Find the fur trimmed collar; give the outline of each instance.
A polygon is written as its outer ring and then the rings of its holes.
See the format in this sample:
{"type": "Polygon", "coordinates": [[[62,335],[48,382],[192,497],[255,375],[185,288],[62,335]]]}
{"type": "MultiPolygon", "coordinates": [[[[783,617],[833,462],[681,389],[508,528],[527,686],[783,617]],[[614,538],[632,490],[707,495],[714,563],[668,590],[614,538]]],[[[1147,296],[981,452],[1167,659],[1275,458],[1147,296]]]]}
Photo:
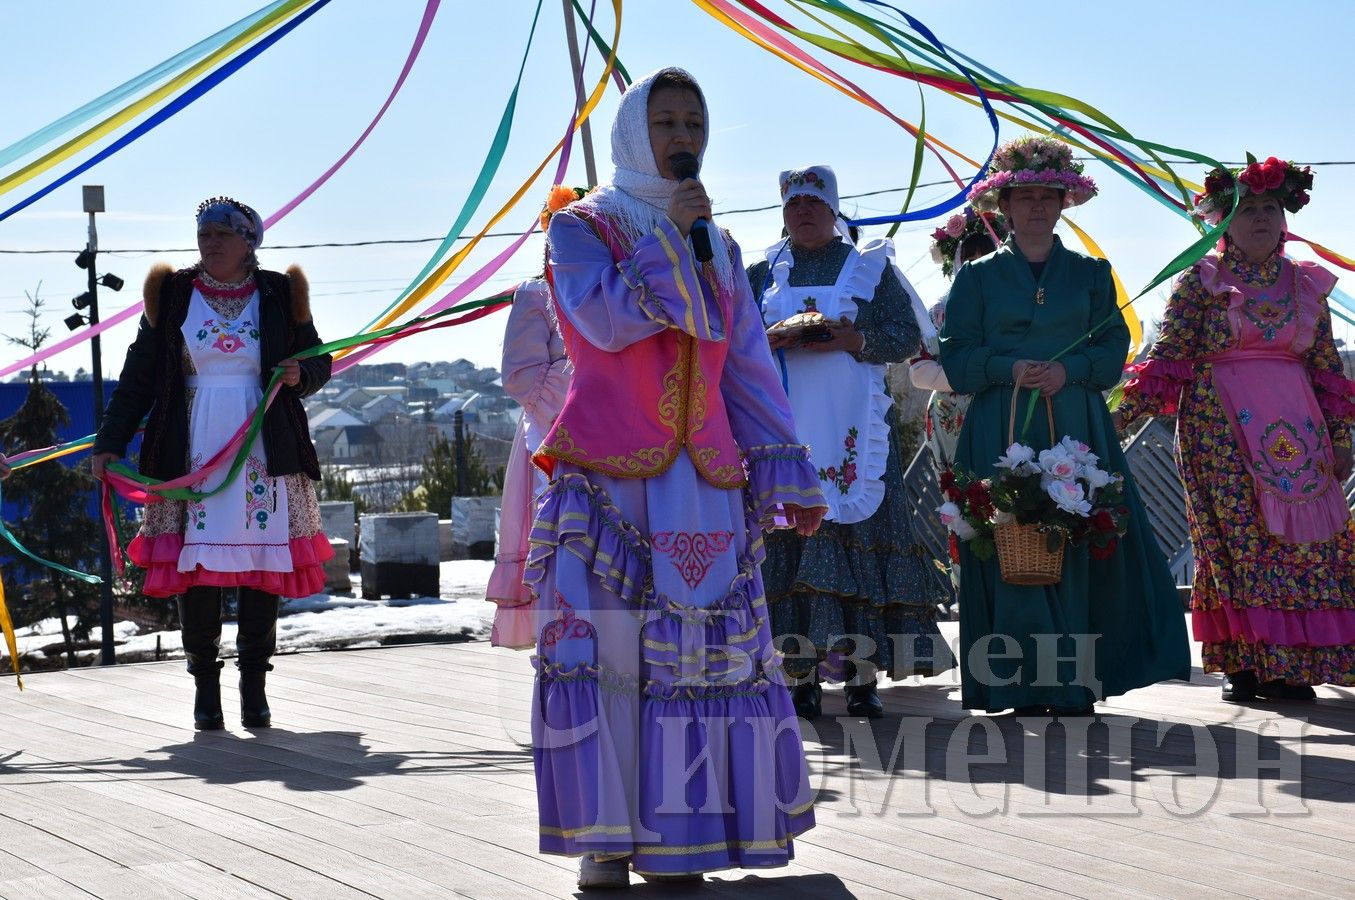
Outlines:
{"type": "MultiPolygon", "coordinates": [[[[166,280],[172,276],[191,277],[197,270],[196,266],[177,271],[167,263],[159,263],[152,266],[148,273],[143,286],[143,297],[146,318],[152,326],[158,325],[162,293],[166,280]]],[[[290,290],[292,319],[298,323],[310,322],[312,318],[308,280],[300,266],[291,265],[285,274],[290,290]]],[[[258,277],[269,277],[261,269],[258,277]]]]}

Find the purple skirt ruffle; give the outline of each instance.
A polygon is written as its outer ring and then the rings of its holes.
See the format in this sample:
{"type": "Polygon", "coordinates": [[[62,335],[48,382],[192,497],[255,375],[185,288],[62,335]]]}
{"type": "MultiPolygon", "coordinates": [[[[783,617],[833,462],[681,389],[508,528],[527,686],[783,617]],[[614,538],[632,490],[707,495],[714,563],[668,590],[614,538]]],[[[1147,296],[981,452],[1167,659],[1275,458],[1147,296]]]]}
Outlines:
{"type": "Polygon", "coordinates": [[[532,709],[542,853],[572,855],[587,853],[630,854],[633,868],[641,873],[676,874],[785,865],[793,856],[793,837],[813,826],[812,800],[797,720],[773,645],[760,571],[759,512],[745,494],[700,486],[681,514],[699,517],[703,527],[730,530],[738,573],[712,590],[666,593],[655,585],[655,556],[643,532],[663,527],[655,510],[667,503],[659,479],[623,482],[563,466],[545,494],[532,532],[525,581],[538,600],[537,688],[532,709]]]}

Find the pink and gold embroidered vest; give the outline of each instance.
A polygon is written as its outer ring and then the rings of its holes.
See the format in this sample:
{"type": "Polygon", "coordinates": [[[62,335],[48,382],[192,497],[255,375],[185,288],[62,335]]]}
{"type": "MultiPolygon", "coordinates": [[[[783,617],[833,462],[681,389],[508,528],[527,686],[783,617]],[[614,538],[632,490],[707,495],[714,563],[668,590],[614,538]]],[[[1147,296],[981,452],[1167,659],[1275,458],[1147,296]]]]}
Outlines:
{"type": "MultiPolygon", "coordinates": [[[[614,477],[643,479],[663,474],[671,465],[684,447],[700,476],[715,487],[731,489],[747,484],[740,451],[733,437],[720,386],[729,341],[701,341],[672,327],[615,352],[603,351],[586,340],[557,306],[558,322],[574,371],[560,415],[533,460],[549,476],[557,459],[614,477]]],[[[631,255],[613,228],[596,217],[588,216],[586,220],[607,244],[616,263],[631,255]]],[[[717,292],[719,312],[726,327],[732,320],[732,299],[717,292]]]]}

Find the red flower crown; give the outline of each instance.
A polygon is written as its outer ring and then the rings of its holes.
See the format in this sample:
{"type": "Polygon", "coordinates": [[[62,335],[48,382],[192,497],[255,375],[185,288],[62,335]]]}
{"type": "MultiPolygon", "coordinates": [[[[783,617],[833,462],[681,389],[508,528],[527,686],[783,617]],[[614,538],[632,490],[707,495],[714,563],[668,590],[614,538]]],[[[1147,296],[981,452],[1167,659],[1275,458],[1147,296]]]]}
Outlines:
{"type": "Polygon", "coordinates": [[[1242,196],[1272,194],[1289,213],[1296,213],[1309,202],[1313,179],[1311,168],[1271,156],[1261,163],[1249,152],[1246,166],[1232,169],[1217,167],[1206,174],[1204,192],[1195,195],[1193,215],[1211,224],[1216,224],[1234,208],[1235,194],[1241,184],[1242,196]]]}

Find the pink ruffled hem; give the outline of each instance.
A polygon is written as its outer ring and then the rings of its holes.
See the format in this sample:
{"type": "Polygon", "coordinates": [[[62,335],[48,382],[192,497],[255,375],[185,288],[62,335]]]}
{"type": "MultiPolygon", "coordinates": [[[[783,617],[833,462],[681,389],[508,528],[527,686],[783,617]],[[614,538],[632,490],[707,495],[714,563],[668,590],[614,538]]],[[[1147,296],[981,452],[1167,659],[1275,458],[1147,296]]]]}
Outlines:
{"type": "Polygon", "coordinates": [[[1124,371],[1135,375],[1124,385],[1124,397],[1141,396],[1158,401],[1162,415],[1175,415],[1178,411],[1180,394],[1183,387],[1195,379],[1194,362],[1189,360],[1151,359],[1145,362],[1127,366],[1124,371]]]}
{"type": "Polygon", "coordinates": [[[536,646],[537,637],[535,629],[535,607],[531,603],[514,606],[500,605],[495,612],[491,632],[491,645],[518,650],[531,649],[536,646]]]}
{"type": "Polygon", "coordinates": [[[324,590],[326,582],[323,564],[335,555],[326,536],[318,532],[309,538],[290,538],[289,545],[293,567],[291,572],[256,571],[223,572],[206,569],[200,565],[190,572],[179,572],[178,564],[183,545],[182,535],[171,533],[148,538],[138,534],[128,546],[127,554],[133,563],[146,570],[143,594],[154,597],[169,597],[184,593],[188,588],[196,586],[231,587],[248,587],[285,597],[306,597],[324,590]]]}
{"type": "Polygon", "coordinates": [[[532,602],[531,594],[523,582],[526,554],[514,554],[510,557],[498,559],[487,584],[486,599],[497,605],[491,632],[491,645],[516,649],[527,649],[535,646],[535,607],[532,602]]]}
{"type": "Polygon", "coordinates": [[[1355,609],[1289,610],[1255,607],[1240,609],[1225,605],[1215,609],[1192,611],[1192,626],[1195,640],[1205,643],[1234,641],[1240,639],[1250,642],[1293,647],[1329,647],[1355,644],[1355,609]]]}

